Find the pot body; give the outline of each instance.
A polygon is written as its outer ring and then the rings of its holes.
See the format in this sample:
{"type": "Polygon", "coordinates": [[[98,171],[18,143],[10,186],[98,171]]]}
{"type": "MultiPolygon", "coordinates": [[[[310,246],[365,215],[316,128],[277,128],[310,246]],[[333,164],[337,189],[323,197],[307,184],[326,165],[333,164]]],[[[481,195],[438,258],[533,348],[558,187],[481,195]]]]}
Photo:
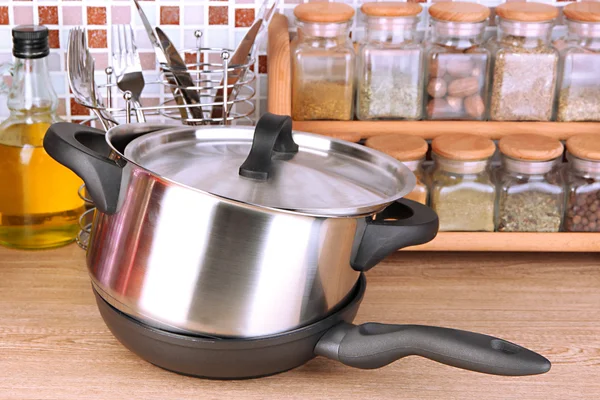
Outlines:
{"type": "Polygon", "coordinates": [[[350,260],[359,222],[357,218],[322,218],[269,210],[225,200],[162,180],[129,162],[123,169],[119,210],[115,214],[96,213],[87,254],[87,262],[94,286],[106,301],[118,309],[153,326],[173,331],[191,332],[215,336],[250,337],[263,336],[290,330],[322,318],[345,298],[357,281],[360,274],[351,267],[350,260]]]}

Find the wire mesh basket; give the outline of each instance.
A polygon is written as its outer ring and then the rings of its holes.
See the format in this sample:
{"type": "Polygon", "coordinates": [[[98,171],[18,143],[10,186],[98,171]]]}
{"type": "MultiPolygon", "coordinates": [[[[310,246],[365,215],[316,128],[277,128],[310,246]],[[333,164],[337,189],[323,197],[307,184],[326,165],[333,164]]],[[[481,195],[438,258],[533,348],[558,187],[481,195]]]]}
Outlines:
{"type": "MultiPolygon", "coordinates": [[[[114,81],[113,70],[110,66],[106,68],[106,83],[98,85],[98,90],[105,91],[106,105],[95,107],[88,104],[80,104],[91,110],[103,110],[113,117],[114,121],[108,121],[108,127],[113,126],[117,123],[132,123],[131,114],[141,110],[145,117],[155,116],[161,119],[184,125],[226,125],[234,123],[252,124],[255,107],[254,103],[256,74],[253,69],[256,60],[249,56],[243,64],[231,64],[229,59],[234,50],[223,48],[204,47],[200,45],[202,35],[201,31],[195,31],[197,47],[179,51],[185,58],[185,68],[171,68],[162,64],[158,79],[145,82],[145,87],[157,87],[165,95],[158,105],[144,105],[136,108],[131,100],[131,93],[120,91],[114,81]]],[[[82,248],[87,249],[95,210],[92,199],[87,198],[84,184],[79,191],[80,198],[85,202],[87,210],[79,218],[80,231],[75,242],[82,248]]],[[[97,115],[80,122],[83,124],[90,124],[99,119],[97,115]]]]}

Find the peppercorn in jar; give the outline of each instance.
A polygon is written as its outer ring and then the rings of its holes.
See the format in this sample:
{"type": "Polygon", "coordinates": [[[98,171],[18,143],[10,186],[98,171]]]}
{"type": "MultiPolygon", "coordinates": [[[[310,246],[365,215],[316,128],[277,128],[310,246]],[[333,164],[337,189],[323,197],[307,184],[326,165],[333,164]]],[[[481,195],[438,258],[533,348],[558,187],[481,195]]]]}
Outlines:
{"type": "Polygon", "coordinates": [[[442,119],[463,120],[482,120],[486,118],[487,106],[488,69],[490,56],[489,51],[482,45],[484,32],[490,12],[488,8],[479,4],[463,2],[437,2],[429,7],[432,29],[426,48],[425,88],[426,94],[425,110],[427,119],[434,120],[442,119]]]}
{"type": "Polygon", "coordinates": [[[395,158],[400,161],[409,168],[416,178],[416,184],[414,188],[405,198],[424,204],[428,203],[428,188],[425,182],[425,174],[423,168],[423,162],[428,149],[428,144],[423,138],[412,135],[383,135],[379,136],[374,136],[366,140],[365,145],[369,147],[387,154],[395,158]]]}
{"type": "Polygon", "coordinates": [[[354,48],[349,38],[350,21],[354,15],[354,9],[347,4],[332,2],[312,2],[298,5],[293,11],[297,20],[298,35],[291,44],[292,64],[292,116],[294,120],[351,120],[353,116],[353,103],[355,72],[355,57],[354,48]]]}
{"type": "Polygon", "coordinates": [[[565,192],[564,185],[559,166],[563,150],[563,145],[559,140],[541,135],[527,134],[516,134],[503,137],[498,144],[501,154],[501,168],[497,171],[498,199],[498,204],[496,224],[499,232],[557,232],[561,230],[565,192]]]}
{"type": "Polygon", "coordinates": [[[561,53],[561,77],[559,87],[557,121],[600,121],[600,2],[578,2],[569,4],[564,8],[563,12],[567,20],[568,34],[565,48],[561,53]]]}
{"type": "Polygon", "coordinates": [[[491,179],[490,167],[490,160],[495,151],[495,146],[492,140],[480,136],[469,134],[448,134],[435,138],[432,142],[432,154],[434,161],[434,169],[431,175],[430,200],[430,206],[439,215],[440,231],[494,231],[495,186],[491,179]]]}
{"type": "Polygon", "coordinates": [[[564,230],[572,232],[600,232],[600,137],[595,134],[582,134],[571,137],[566,141],[568,165],[566,174],[567,184],[567,197],[564,230]]]}
{"type": "Polygon", "coordinates": [[[361,120],[392,119],[405,119],[414,120],[422,118],[422,47],[416,37],[418,14],[423,10],[419,4],[402,2],[372,2],[363,4],[361,9],[366,18],[366,36],[359,46],[357,54],[358,61],[357,78],[358,83],[357,94],[357,117],[361,120]]]}
{"type": "Polygon", "coordinates": [[[488,42],[493,55],[493,68],[490,107],[490,119],[498,121],[549,121],[553,118],[554,100],[557,79],[558,51],[549,43],[554,22],[558,15],[558,9],[552,5],[532,2],[512,2],[502,4],[496,7],[498,31],[497,38],[488,42]]]}

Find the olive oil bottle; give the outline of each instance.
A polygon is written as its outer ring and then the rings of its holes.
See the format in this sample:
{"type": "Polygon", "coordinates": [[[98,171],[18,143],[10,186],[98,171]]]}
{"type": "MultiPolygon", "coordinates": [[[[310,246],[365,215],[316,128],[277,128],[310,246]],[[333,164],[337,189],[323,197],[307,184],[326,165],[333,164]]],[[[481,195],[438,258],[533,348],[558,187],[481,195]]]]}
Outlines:
{"type": "Polygon", "coordinates": [[[22,25],[12,29],[14,65],[13,82],[6,101],[11,114],[0,126],[0,245],[24,249],[41,249],[57,247],[73,242],[78,232],[78,218],[85,211],[84,204],[77,193],[82,181],[71,171],[53,160],[44,150],[43,141],[47,128],[59,119],[56,114],[58,99],[51,83],[46,60],[49,53],[48,30],[45,26],[22,25]]]}

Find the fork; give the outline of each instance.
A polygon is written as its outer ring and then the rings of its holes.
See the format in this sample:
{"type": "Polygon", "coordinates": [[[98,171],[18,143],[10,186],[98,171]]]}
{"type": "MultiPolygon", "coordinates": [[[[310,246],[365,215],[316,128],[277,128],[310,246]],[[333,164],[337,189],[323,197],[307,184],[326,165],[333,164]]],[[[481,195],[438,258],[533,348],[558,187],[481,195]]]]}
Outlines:
{"type": "Polygon", "coordinates": [[[78,103],[92,109],[101,123],[105,131],[111,127],[118,124],[104,107],[102,98],[96,86],[94,76],[94,59],[88,51],[86,33],[85,29],[80,27],[75,27],[70,30],[67,52],[67,73],[69,85],[78,103]]]}
{"type": "Polygon", "coordinates": [[[112,25],[112,67],[117,79],[117,87],[123,92],[130,92],[132,101],[135,109],[136,117],[138,122],[146,122],[144,113],[141,109],[140,97],[145,85],[140,59],[135,42],[133,31],[130,25],[112,25]]]}

